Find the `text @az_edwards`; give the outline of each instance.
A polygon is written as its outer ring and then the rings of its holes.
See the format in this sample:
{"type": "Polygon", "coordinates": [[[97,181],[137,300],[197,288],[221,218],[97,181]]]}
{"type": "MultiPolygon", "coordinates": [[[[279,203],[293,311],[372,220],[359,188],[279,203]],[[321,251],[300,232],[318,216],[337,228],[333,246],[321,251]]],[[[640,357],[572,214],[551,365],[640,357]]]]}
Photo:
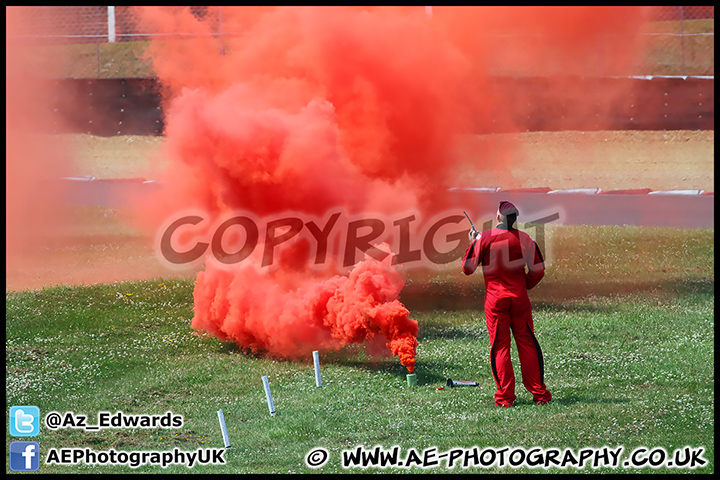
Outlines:
{"type": "Polygon", "coordinates": [[[79,414],[70,411],[61,413],[54,411],[48,413],[45,417],[45,424],[48,429],[55,430],[67,428],[95,431],[104,429],[145,428],[151,429],[156,428],[170,429],[181,428],[185,422],[182,415],[173,414],[170,410],[163,414],[137,414],[129,415],[120,411],[113,413],[104,411],[98,412],[96,424],[88,424],[87,415],[79,414]]]}
{"type": "MultiPolygon", "coordinates": [[[[688,446],[676,449],[671,455],[662,447],[647,448],[638,446],[623,459],[624,447],[581,448],[577,450],[552,448],[488,447],[453,448],[443,452],[439,451],[437,447],[430,447],[420,452],[413,448],[409,449],[405,455],[401,457],[401,447],[396,445],[388,449],[378,446],[371,448],[360,446],[342,452],[341,464],[344,469],[359,468],[444,468],[448,469],[461,468],[544,468],[576,469],[621,468],[657,468],[696,469],[707,465],[708,461],[702,456],[705,451],[704,447],[693,448],[688,446]]],[[[315,448],[308,453],[305,460],[309,468],[320,468],[329,461],[329,452],[323,448],[315,448]]]]}

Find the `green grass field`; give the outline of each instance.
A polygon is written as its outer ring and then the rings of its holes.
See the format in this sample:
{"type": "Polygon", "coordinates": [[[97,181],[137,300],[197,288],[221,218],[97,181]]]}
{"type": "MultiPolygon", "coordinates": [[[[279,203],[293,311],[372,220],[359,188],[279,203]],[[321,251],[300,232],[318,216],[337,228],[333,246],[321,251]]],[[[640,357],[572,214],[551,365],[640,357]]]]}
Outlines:
{"type": "MultiPolygon", "coordinates": [[[[372,358],[359,346],[321,356],[323,387],[315,387],[312,362],[293,362],[247,355],[231,344],[191,329],[193,279],[159,280],[72,287],[61,286],[6,294],[6,405],[36,405],[43,415],[53,411],[88,415],[88,424],[96,424],[99,411],[160,415],[168,411],[184,416],[182,428],[84,431],[69,428],[50,431],[43,424],[38,440],[43,460],[50,448],[86,448],[117,451],[223,448],[223,442],[216,411],[223,409],[232,447],[225,454],[226,465],[185,467],[65,466],[40,464],[41,473],[372,473],[376,472],[441,473],[449,471],[445,460],[433,468],[343,469],[341,453],[359,446],[400,447],[400,457],[436,446],[439,454],[458,447],[569,448],[623,447],[623,462],[636,447],[663,447],[669,455],[683,447],[703,448],[707,463],[693,472],[714,473],[714,231],[658,228],[588,227],[555,227],[549,236],[554,251],[546,278],[532,293],[536,332],[544,352],[547,384],[554,396],[553,404],[536,407],[518,379],[516,408],[500,410],[492,405],[494,385],[489,368],[489,342],[481,308],[483,283],[480,277],[463,277],[453,272],[411,272],[400,298],[420,324],[417,364],[418,387],[407,386],[404,369],[396,358],[372,358]],[[318,446],[327,449],[330,461],[317,471],[305,466],[305,455],[318,446]],[[436,390],[448,378],[479,381],[480,387],[436,390]],[[261,376],[268,375],[278,415],[269,416],[261,376]]],[[[453,472],[616,473],[662,473],[691,471],[661,468],[512,468],[454,467],[453,472]]]]}

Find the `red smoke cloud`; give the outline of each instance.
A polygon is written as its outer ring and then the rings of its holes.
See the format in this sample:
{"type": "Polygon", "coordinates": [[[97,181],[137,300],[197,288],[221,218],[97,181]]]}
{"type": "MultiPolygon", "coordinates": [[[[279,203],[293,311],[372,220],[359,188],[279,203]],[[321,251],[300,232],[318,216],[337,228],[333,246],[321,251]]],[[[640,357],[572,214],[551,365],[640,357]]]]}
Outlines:
{"type": "MultiPolygon", "coordinates": [[[[576,8],[434,8],[431,18],[423,7],[391,8],[322,7],[274,8],[223,7],[209,10],[205,20],[198,20],[188,8],[145,7],[135,10],[146,30],[197,35],[154,39],[148,51],[163,89],[166,120],[166,155],[173,161],[165,179],[169,187],[164,196],[144,205],[144,216],[156,225],[181,209],[196,208],[216,217],[242,208],[261,216],[290,210],[320,216],[339,206],[351,213],[374,212],[388,215],[414,208],[429,213],[440,208],[437,200],[464,161],[498,165],[507,169],[512,145],[458,160],[462,137],[494,123],[510,123],[517,113],[503,107],[516,104],[513,92],[499,89],[488,95],[490,69],[499,74],[526,74],[540,64],[554,73],[587,73],[587,52],[597,50],[596,39],[606,32],[635,30],[643,14],[641,9],[600,7],[576,8]],[[533,42],[516,45],[485,34],[528,33],[535,35],[533,42]],[[233,35],[219,37],[219,30],[233,35]]],[[[370,259],[359,263],[348,274],[310,272],[307,266],[290,265],[287,255],[279,268],[265,272],[248,263],[231,270],[209,263],[196,280],[194,325],[250,349],[290,358],[304,357],[314,349],[335,349],[383,335],[393,354],[413,371],[418,326],[397,298],[404,282],[392,268],[370,259]]],[[[621,47],[610,43],[606,64],[629,61],[621,47]]],[[[570,99],[582,110],[584,94],[573,92],[570,99]]]]}
{"type": "Polygon", "coordinates": [[[391,352],[412,372],[414,368],[418,328],[417,322],[409,318],[409,312],[397,299],[404,282],[398,273],[377,261],[369,259],[356,264],[348,275],[336,275],[325,280],[310,280],[301,276],[296,276],[293,290],[286,289],[251,263],[246,264],[233,272],[208,263],[207,270],[198,274],[195,292],[195,315],[192,328],[203,329],[223,339],[228,339],[253,352],[266,352],[290,358],[307,357],[314,350],[337,350],[349,344],[371,341],[378,335],[383,335],[391,352]]]}
{"type": "Polygon", "coordinates": [[[65,58],[60,50],[37,50],[25,36],[29,24],[38,27],[43,24],[29,7],[6,7],[6,251],[7,271],[22,272],[40,268],[43,264],[42,256],[45,251],[58,245],[58,240],[71,226],[71,220],[63,206],[63,198],[57,178],[72,174],[71,152],[67,145],[52,133],[55,128],[62,127],[53,123],[58,120],[52,113],[52,99],[57,94],[54,78],[60,77],[65,58]]]}

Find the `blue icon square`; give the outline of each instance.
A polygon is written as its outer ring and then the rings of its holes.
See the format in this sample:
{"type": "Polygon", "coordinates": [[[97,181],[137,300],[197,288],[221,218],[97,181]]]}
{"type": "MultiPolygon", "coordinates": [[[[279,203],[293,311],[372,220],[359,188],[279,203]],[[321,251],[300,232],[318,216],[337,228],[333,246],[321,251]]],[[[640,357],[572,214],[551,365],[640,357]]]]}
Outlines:
{"type": "Polygon", "coordinates": [[[40,411],[38,407],[34,406],[11,406],[9,414],[10,432],[11,436],[18,437],[28,437],[37,436],[40,431],[40,411]]]}
{"type": "Polygon", "coordinates": [[[39,470],[40,460],[40,447],[38,442],[32,441],[14,441],[10,443],[9,452],[9,466],[11,471],[20,472],[30,472],[39,470]]]}

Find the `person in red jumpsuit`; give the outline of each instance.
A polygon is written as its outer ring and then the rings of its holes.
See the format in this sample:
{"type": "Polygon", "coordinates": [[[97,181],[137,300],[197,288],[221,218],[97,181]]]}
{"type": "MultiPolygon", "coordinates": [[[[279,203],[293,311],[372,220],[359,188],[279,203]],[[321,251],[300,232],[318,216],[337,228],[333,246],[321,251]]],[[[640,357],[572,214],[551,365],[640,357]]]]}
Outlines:
{"type": "Polygon", "coordinates": [[[484,309],[491,346],[490,358],[492,372],[497,388],[494,398],[496,406],[512,407],[516,398],[515,391],[515,378],[510,356],[511,331],[518,349],[523,385],[531,393],[536,404],[547,404],[552,397],[544,382],[544,363],[541,349],[534,332],[531,304],[527,292],[537,285],[544,276],[544,259],[535,241],[527,234],[513,227],[519,212],[512,203],[504,201],[499,204],[497,215],[497,227],[480,233],[472,229],[469,234],[470,243],[462,260],[462,272],[470,276],[481,264],[486,286],[484,309]]]}

